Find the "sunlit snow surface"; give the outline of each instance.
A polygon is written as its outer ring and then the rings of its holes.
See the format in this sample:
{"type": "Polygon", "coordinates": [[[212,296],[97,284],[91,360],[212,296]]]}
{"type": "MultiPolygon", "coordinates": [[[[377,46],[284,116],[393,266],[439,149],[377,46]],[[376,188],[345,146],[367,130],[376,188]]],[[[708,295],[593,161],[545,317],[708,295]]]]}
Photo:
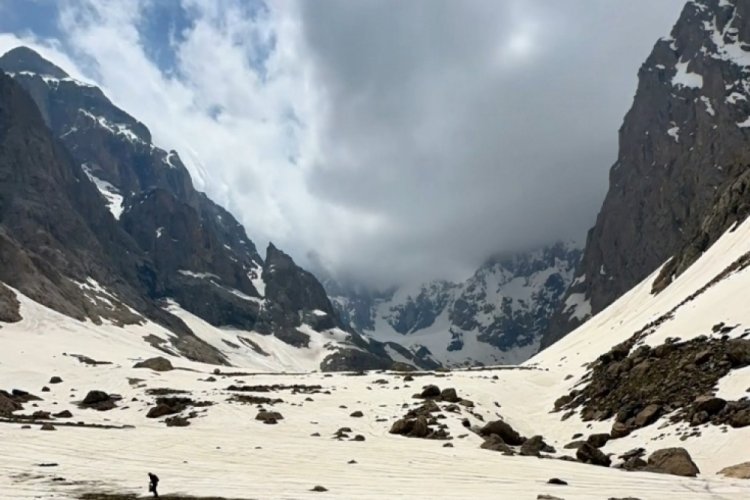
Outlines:
{"type": "MultiPolygon", "coordinates": [[[[340,341],[345,332],[319,334],[306,327],[304,332],[314,336],[309,349],[300,350],[255,333],[216,329],[173,305],[167,306],[186,321],[202,339],[230,353],[222,338],[237,343],[245,335],[273,356],[267,357],[248,349],[231,354],[234,371],[258,372],[288,370],[288,374],[214,375],[216,382],[205,382],[215,368],[172,357],[173,365],[187,369],[161,373],[131,368],[137,360],[161,354],[141,339],[150,333],[164,338],[171,334],[153,324],[119,327],[77,322],[42,307],[21,296],[23,322],[0,327],[0,377],[3,389],[22,388],[45,398],[34,408],[27,404],[25,411],[70,409],[76,421],[135,426],[124,431],[61,427],[56,431],[22,430],[19,424],[0,423],[0,496],[4,499],[75,498],[82,490],[145,494],[146,472],[151,471],[161,476],[160,492],[247,498],[452,498],[534,499],[541,493],[568,499],[601,499],[630,496],[645,499],[750,499],[750,481],[720,478],[715,473],[723,467],[750,460],[750,428],[722,430],[710,425],[700,426],[702,437],[681,441],[663,420],[605,445],[604,451],[613,455],[642,445],[649,452],[671,446],[687,447],[702,473],[695,479],[648,473],[633,473],[557,460],[516,457],[479,449],[481,439],[461,426],[461,417],[481,426],[476,416],[446,414],[454,448],[443,448],[444,442],[404,438],[387,434],[393,421],[405,413],[402,404],[415,404],[412,395],[428,383],[457,388],[459,395],[476,402],[476,413],[489,420],[501,415],[524,435],[542,434],[561,454],[574,433],[608,432],[612,422],[582,423],[577,415],[561,422],[559,413],[550,413],[554,400],[576,384],[590,361],[681,302],[750,249],[750,222],[716,242],[709,252],[657,297],[650,294],[652,276],[560,342],[526,363],[526,368],[455,372],[422,376],[405,386],[400,375],[373,372],[360,376],[311,372],[324,354],[327,334],[340,341]],[[278,425],[267,426],[255,420],[256,406],[227,403],[227,386],[234,384],[320,384],[332,394],[292,395],[288,390],[271,395],[285,400],[273,408],[285,417],[278,425]],[[167,428],[161,420],[144,417],[153,400],[143,392],[150,386],[189,390],[193,399],[216,402],[185,428],[167,428]],[[105,412],[79,409],[72,404],[93,388],[123,395],[118,408],[105,412]],[[343,425],[366,437],[365,442],[335,441],[331,435],[343,425]],[[90,367],[65,354],[81,354],[114,364],[90,367]],[[63,383],[50,386],[51,392],[40,392],[53,374],[63,377],[63,383]],[[553,476],[570,483],[563,487],[545,484],[553,476]],[[142,387],[130,385],[127,377],[143,378],[142,387]],[[317,484],[330,490],[320,494],[309,490],[317,484]],[[55,468],[39,468],[37,463],[59,463],[55,468]],[[363,410],[364,418],[349,417],[354,410],[363,410]],[[373,383],[384,378],[389,384],[373,383]]],[[[731,275],[684,306],[645,341],[656,346],[669,337],[689,338],[708,333],[717,322],[742,325],[730,335],[739,335],[750,323],[746,292],[750,286],[749,270],[731,275]]],[[[718,384],[719,395],[738,399],[750,385],[750,369],[733,371],[718,384]]]]}

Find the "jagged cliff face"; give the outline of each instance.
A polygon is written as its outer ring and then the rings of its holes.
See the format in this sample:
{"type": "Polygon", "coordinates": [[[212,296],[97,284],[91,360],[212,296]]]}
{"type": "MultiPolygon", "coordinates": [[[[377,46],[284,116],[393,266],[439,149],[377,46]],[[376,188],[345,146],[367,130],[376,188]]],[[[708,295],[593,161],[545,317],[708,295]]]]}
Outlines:
{"type": "Polygon", "coordinates": [[[326,283],[335,305],[344,319],[371,338],[398,343],[425,360],[431,360],[447,366],[518,363],[531,356],[538,349],[541,336],[573,278],[574,270],[580,258],[580,250],[564,244],[557,244],[537,251],[488,260],[467,281],[460,283],[437,281],[422,285],[413,290],[399,289],[380,294],[364,291],[346,292],[330,281],[326,283]]]}
{"type": "MultiPolygon", "coordinates": [[[[106,320],[122,325],[140,323],[147,319],[164,325],[174,333],[173,346],[188,358],[213,363],[225,363],[224,356],[196,337],[182,321],[155,305],[149,298],[155,291],[147,278],[156,272],[151,261],[141,253],[136,242],[120,227],[105,209],[97,189],[46,126],[32,99],[11,79],[0,73],[0,262],[0,281],[17,289],[27,296],[64,314],[80,320],[88,319],[96,323],[106,320]]],[[[5,320],[20,321],[17,298],[3,285],[2,300],[5,320]]]]}
{"type": "MultiPolygon", "coordinates": [[[[0,154],[0,255],[4,263],[0,279],[37,301],[71,317],[98,321],[100,317],[124,323],[151,319],[179,333],[174,347],[185,356],[213,363],[227,362],[223,354],[200,340],[170,309],[172,303],[216,327],[229,327],[275,337],[295,348],[311,350],[311,337],[331,330],[332,340],[323,346],[323,369],[390,368],[393,363],[383,345],[366,341],[339,320],[320,282],[271,244],[264,261],[236,218],[194,188],[189,174],[176,151],[168,152],[154,145],[148,128],[111,103],[100,89],[75,80],[28,48],[17,48],[0,57],[0,68],[13,78],[3,76],[2,143],[0,154]]],[[[18,317],[13,295],[0,285],[0,311],[3,317],[18,317]]]]}
{"type": "Polygon", "coordinates": [[[699,233],[704,221],[715,205],[717,198],[747,165],[750,153],[746,146],[750,133],[750,3],[732,0],[695,0],[687,3],[670,36],[659,40],[639,73],[639,83],[634,102],[620,130],[620,147],[618,157],[610,172],[610,187],[595,225],[589,232],[583,258],[576,278],[542,343],[542,347],[550,345],[590,316],[600,311],[663,264],[699,233]]]}

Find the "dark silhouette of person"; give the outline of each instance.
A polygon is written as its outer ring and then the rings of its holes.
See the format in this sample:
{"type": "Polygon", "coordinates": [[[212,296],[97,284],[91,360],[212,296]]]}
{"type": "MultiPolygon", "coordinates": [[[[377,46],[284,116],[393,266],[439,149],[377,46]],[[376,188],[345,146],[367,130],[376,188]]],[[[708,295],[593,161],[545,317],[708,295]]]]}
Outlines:
{"type": "Polygon", "coordinates": [[[150,483],[149,484],[149,492],[153,493],[154,498],[158,498],[159,496],[157,490],[157,488],[159,480],[158,476],[150,472],[148,474],[150,483]]]}

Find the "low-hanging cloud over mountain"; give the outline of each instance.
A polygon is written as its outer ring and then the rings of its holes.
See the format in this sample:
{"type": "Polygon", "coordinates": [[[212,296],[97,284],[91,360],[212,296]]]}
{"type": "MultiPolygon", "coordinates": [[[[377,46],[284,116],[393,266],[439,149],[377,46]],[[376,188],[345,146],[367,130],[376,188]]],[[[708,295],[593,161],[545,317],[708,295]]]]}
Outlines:
{"type": "Polygon", "coordinates": [[[379,286],[415,279],[463,276],[492,253],[521,249],[561,238],[582,240],[605,193],[608,168],[616,157],[617,129],[634,93],[637,69],[658,37],[667,34],[684,1],[621,0],[609,2],[534,0],[509,0],[500,2],[380,1],[257,2],[196,0],[46,1],[0,0],[0,51],[22,43],[32,46],[77,77],[100,84],[115,102],[149,125],[160,145],[178,150],[201,188],[234,212],[260,246],[270,239],[302,261],[310,253],[333,270],[379,286]]]}

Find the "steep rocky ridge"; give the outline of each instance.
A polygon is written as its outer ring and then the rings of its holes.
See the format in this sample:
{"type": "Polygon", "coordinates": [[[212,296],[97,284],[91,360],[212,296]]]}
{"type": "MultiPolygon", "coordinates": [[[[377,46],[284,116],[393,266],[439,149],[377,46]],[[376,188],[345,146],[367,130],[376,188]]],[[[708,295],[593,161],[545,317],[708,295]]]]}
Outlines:
{"type": "Polygon", "coordinates": [[[694,0],[687,3],[670,36],[659,40],[639,72],[639,83],[633,104],[620,131],[620,147],[618,157],[610,172],[610,187],[594,227],[589,232],[582,262],[577,271],[575,284],[569,291],[542,342],[543,348],[556,341],[591,315],[600,311],[676,254],[658,289],[664,286],[722,233],[728,223],[745,215],[736,194],[742,190],[740,177],[750,161],[750,154],[745,146],[750,134],[750,3],[730,0],[694,0]],[[720,214],[723,209],[737,214],[729,217],[720,214]]]}
{"type": "MultiPolygon", "coordinates": [[[[116,223],[106,209],[96,188],[72,159],[65,148],[52,137],[33,101],[12,79],[0,73],[0,261],[0,280],[39,302],[77,319],[89,319],[96,322],[106,319],[120,324],[137,323],[147,318],[165,325],[178,334],[173,344],[189,358],[222,364],[224,357],[196,338],[182,322],[154,305],[147,297],[157,292],[144,277],[155,274],[151,262],[141,255],[135,242],[116,223]]],[[[12,309],[6,319],[19,320],[20,316],[12,309]]],[[[15,301],[4,286],[6,301],[12,305],[15,301]]]]}
{"type": "MultiPolygon", "coordinates": [[[[38,280],[10,275],[24,266],[7,266],[0,279],[43,304],[78,319],[97,319],[90,297],[99,295],[112,303],[112,293],[122,302],[116,321],[138,322],[143,314],[193,339],[190,328],[168,311],[171,301],[215,327],[230,327],[276,337],[294,347],[307,348],[310,339],[303,326],[319,332],[331,329],[341,332],[325,348],[331,352],[326,368],[388,368],[393,362],[381,344],[367,342],[340,322],[320,284],[286,255],[270,245],[264,262],[238,220],[194,188],[189,173],[175,151],[166,152],[153,144],[149,129],[112,103],[98,88],[70,78],[64,71],[27,48],[19,47],[0,57],[0,65],[34,100],[24,97],[27,108],[8,121],[31,112],[54,152],[66,161],[59,178],[48,174],[37,199],[42,200],[59,186],[69,188],[72,207],[47,202],[36,217],[31,210],[3,210],[17,216],[17,225],[29,224],[30,216],[36,226],[59,220],[52,228],[59,244],[26,268],[47,267],[38,280]],[[72,210],[78,210],[80,224],[99,238],[86,238],[84,229],[70,224],[72,210]],[[95,267],[102,258],[109,266],[95,267]],[[67,259],[71,251],[79,252],[74,259],[67,259]]],[[[44,249],[43,241],[17,241],[2,233],[4,246],[17,263],[30,255],[27,248],[44,249]]],[[[31,179],[25,178],[8,185],[8,193],[21,193],[31,179]]],[[[222,355],[206,346],[206,362],[226,362],[222,355]]],[[[45,158],[31,158],[39,165],[56,165],[45,158]]],[[[2,204],[12,206],[13,194],[2,197],[2,204]]],[[[38,230],[22,233],[38,238],[38,230]]],[[[12,313],[12,301],[2,305],[12,313]]],[[[13,228],[6,214],[4,227],[13,228]]],[[[16,157],[26,154],[21,145],[16,157]]],[[[197,352],[183,345],[183,351],[197,352]]]]}

